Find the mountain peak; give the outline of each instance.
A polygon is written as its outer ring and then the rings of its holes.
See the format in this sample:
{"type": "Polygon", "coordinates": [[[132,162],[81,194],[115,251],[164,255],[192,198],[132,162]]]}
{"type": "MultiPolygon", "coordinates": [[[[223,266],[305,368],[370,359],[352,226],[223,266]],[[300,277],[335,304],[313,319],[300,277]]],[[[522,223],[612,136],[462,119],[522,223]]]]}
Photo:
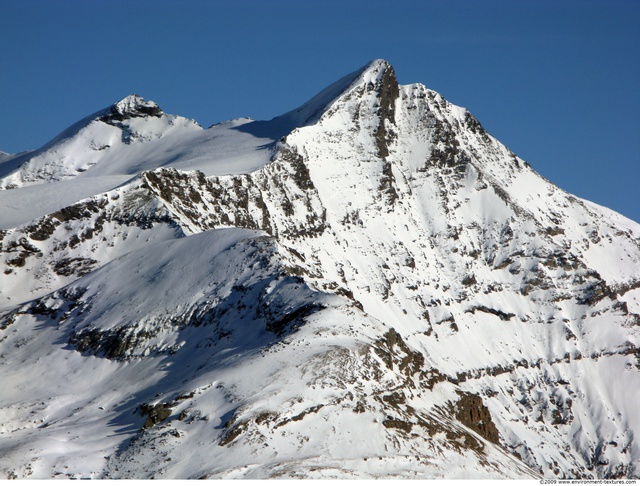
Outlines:
{"type": "MultiPolygon", "coordinates": [[[[277,118],[284,120],[287,130],[314,123],[339,99],[346,95],[358,86],[365,86],[367,91],[375,90],[380,93],[381,105],[387,107],[391,99],[395,99],[399,92],[399,88],[393,67],[386,60],[376,59],[368,63],[359,69],[338,80],[320,92],[303,105],[277,118]]],[[[387,110],[383,107],[381,115],[386,118],[387,110]]]]}
{"type": "Polygon", "coordinates": [[[107,123],[118,122],[132,118],[137,118],[150,116],[153,117],[159,117],[164,113],[155,102],[145,100],[140,96],[136,94],[131,94],[108,108],[106,113],[99,119],[107,123]]]}
{"type": "Polygon", "coordinates": [[[371,62],[363,68],[361,73],[356,82],[359,84],[366,83],[367,91],[374,90],[378,92],[381,102],[381,114],[383,118],[387,118],[390,114],[389,112],[392,108],[391,104],[399,96],[399,85],[396,78],[394,68],[386,60],[378,59],[371,62]]]}
{"type": "Polygon", "coordinates": [[[550,184],[486,131],[466,112],[420,84],[398,86],[392,66],[375,59],[327,88],[302,107],[270,121],[233,120],[204,131],[189,120],[162,112],[135,94],[78,122],[42,151],[2,162],[1,197],[0,263],[0,351],[3,379],[0,477],[69,478],[375,478],[452,477],[639,478],[640,387],[640,225],[570,195],[550,184]]]}
{"type": "Polygon", "coordinates": [[[372,75],[378,77],[384,75],[385,72],[389,71],[394,72],[393,66],[387,61],[383,59],[376,59],[371,61],[360,69],[360,76],[364,77],[372,75]]]}

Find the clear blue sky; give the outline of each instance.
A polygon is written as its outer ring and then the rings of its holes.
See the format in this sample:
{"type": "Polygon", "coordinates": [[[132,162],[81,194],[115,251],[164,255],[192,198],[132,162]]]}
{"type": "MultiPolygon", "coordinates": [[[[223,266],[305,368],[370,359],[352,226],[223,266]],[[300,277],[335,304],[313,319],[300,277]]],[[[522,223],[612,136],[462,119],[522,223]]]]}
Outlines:
{"type": "Polygon", "coordinates": [[[467,107],[493,135],[530,163],[541,174],[567,191],[612,208],[640,222],[640,0],[567,1],[397,0],[174,0],[0,0],[0,150],[11,153],[38,148],[72,123],[134,92],[157,102],[166,112],[196,119],[203,126],[243,115],[267,120],[300,105],[325,86],[376,58],[384,58],[394,65],[400,84],[420,82],[444,95],[450,102],[467,107]]]}

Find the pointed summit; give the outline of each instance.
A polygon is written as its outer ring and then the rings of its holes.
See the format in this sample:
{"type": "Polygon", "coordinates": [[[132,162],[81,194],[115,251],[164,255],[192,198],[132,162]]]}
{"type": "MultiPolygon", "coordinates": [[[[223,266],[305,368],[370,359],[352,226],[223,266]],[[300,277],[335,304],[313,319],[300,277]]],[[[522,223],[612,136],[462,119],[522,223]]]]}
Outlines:
{"type": "Polygon", "coordinates": [[[375,82],[375,80],[380,80],[386,76],[391,76],[395,81],[395,72],[393,67],[390,63],[383,59],[378,59],[371,61],[360,69],[357,79],[361,79],[364,81],[375,82]]]}
{"type": "Polygon", "coordinates": [[[362,69],[361,73],[354,82],[350,88],[364,84],[366,87],[366,92],[374,91],[379,99],[379,107],[378,114],[382,121],[394,122],[394,104],[399,95],[399,86],[393,68],[386,60],[378,59],[371,62],[362,69]]]}
{"type": "Polygon", "coordinates": [[[367,91],[372,90],[376,92],[379,99],[379,108],[377,112],[380,121],[376,133],[376,142],[380,156],[385,158],[388,154],[388,144],[393,137],[389,131],[389,125],[395,123],[395,102],[399,95],[400,90],[393,67],[384,60],[377,60],[370,63],[364,73],[366,78],[370,75],[373,79],[367,80],[367,91]]]}
{"type": "Polygon", "coordinates": [[[164,113],[155,102],[145,100],[137,94],[131,94],[107,109],[105,114],[99,119],[106,123],[120,122],[131,118],[148,117],[160,117],[164,113]]]}
{"type": "Polygon", "coordinates": [[[356,89],[361,88],[363,92],[377,91],[380,95],[381,100],[380,105],[382,118],[387,118],[390,112],[391,101],[398,97],[399,88],[393,67],[386,60],[378,59],[370,62],[361,68],[340,79],[321,91],[307,102],[298,108],[276,118],[282,122],[289,132],[293,128],[312,124],[321,118],[324,113],[328,112],[339,99],[343,98],[356,89]]]}

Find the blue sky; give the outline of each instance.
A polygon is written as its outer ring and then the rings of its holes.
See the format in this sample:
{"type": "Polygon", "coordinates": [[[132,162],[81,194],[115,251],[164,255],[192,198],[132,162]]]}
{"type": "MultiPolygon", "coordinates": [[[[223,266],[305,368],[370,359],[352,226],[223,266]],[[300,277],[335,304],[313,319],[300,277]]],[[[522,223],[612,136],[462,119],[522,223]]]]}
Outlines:
{"type": "Polygon", "coordinates": [[[419,82],[443,94],[449,101],[468,108],[486,129],[527,161],[541,174],[565,190],[611,208],[640,222],[640,1],[416,0],[224,0],[0,0],[0,150],[11,153],[38,148],[72,123],[134,92],[157,103],[167,112],[196,119],[203,127],[234,117],[272,118],[301,104],[329,84],[376,58],[386,58],[395,68],[400,84],[419,82]]]}

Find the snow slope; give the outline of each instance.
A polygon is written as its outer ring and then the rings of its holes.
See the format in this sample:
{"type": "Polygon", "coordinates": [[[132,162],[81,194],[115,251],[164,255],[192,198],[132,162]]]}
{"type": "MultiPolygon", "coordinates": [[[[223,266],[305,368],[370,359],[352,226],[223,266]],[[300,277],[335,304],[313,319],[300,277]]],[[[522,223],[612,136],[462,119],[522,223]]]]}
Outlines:
{"type": "Polygon", "coordinates": [[[271,146],[283,135],[291,124],[287,116],[268,122],[259,122],[249,119],[239,119],[217,124],[204,131],[195,121],[176,116],[164,114],[156,104],[133,95],[79,122],[56,137],[41,149],[0,160],[0,190],[0,204],[9,209],[0,215],[0,228],[9,229],[60,209],[81,199],[116,188],[135,177],[141,172],[167,166],[183,170],[198,170],[208,175],[218,175],[250,172],[268,163],[272,154],[271,146]],[[151,115],[136,111],[138,105],[156,111],[151,115]],[[118,113],[117,119],[112,118],[111,112],[118,113]]]}
{"type": "Polygon", "coordinates": [[[2,207],[23,204],[16,212],[3,211],[0,355],[6,392],[0,399],[0,471],[8,477],[178,478],[347,477],[370,478],[461,477],[638,478],[640,380],[640,225],[613,212],[569,195],[535,173],[532,168],[487,133],[472,115],[421,85],[399,86],[389,63],[378,59],[334,84],[300,108],[267,122],[239,119],[203,130],[191,121],[163,113],[154,103],[132,96],[80,122],[41,150],[7,160],[0,193],[2,207]]]}

